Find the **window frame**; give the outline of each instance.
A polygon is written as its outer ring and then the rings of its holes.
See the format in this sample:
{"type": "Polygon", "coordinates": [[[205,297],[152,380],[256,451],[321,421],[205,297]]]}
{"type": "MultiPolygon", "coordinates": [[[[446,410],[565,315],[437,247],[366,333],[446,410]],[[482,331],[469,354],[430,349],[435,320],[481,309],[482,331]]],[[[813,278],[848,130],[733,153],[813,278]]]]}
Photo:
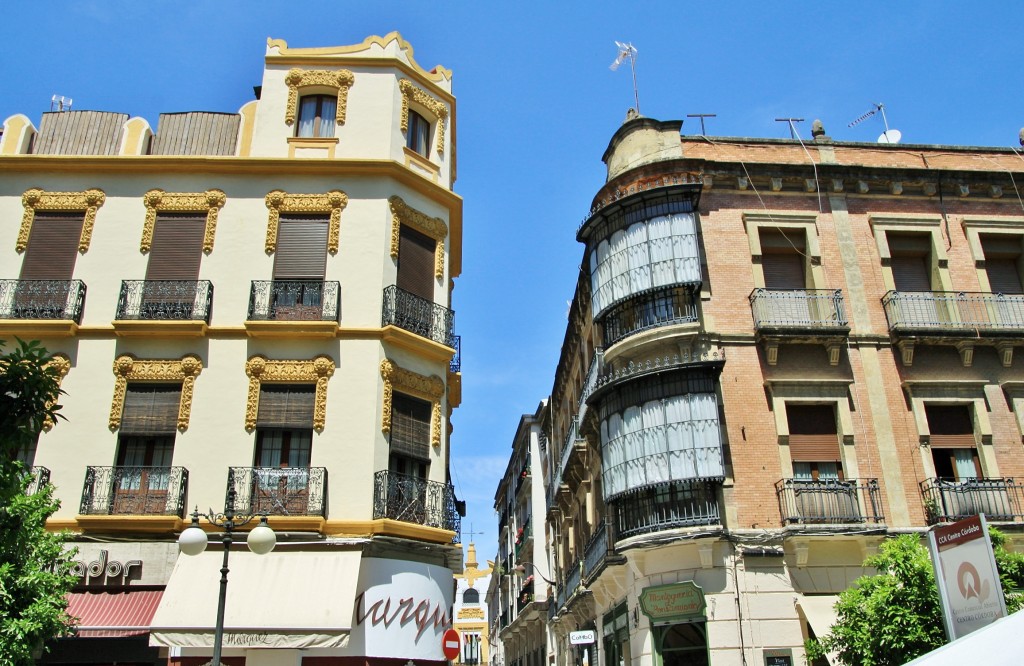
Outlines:
{"type": "Polygon", "coordinates": [[[747,235],[752,262],[753,279],[755,288],[766,288],[762,263],[765,252],[761,242],[761,232],[790,234],[791,233],[802,234],[804,245],[804,276],[806,289],[823,289],[826,282],[816,224],[818,214],[765,211],[748,211],[741,214],[747,235]]]}
{"type": "Polygon", "coordinates": [[[848,379],[827,380],[808,378],[809,379],[770,380],[766,382],[776,426],[782,478],[795,478],[792,458],[789,447],[790,434],[787,405],[804,404],[818,405],[833,404],[834,409],[841,467],[846,479],[860,479],[859,466],[856,451],[854,422],[852,416],[850,387],[854,380],[848,379]]]}
{"type": "Polygon", "coordinates": [[[927,477],[932,478],[936,477],[931,445],[931,433],[926,410],[926,406],[949,405],[967,405],[970,409],[975,441],[975,448],[980,461],[980,468],[983,478],[999,478],[1000,474],[993,446],[993,434],[989,413],[988,399],[985,394],[986,380],[940,381],[918,380],[904,382],[904,390],[908,399],[918,433],[921,461],[927,477]]]}
{"type": "Polygon", "coordinates": [[[874,236],[880,260],[884,286],[886,291],[896,291],[895,280],[892,268],[893,255],[889,241],[889,233],[927,235],[930,244],[929,263],[932,292],[946,292],[953,291],[952,282],[948,267],[948,258],[942,238],[941,227],[942,217],[936,216],[869,215],[869,225],[874,236]]]}
{"type": "Polygon", "coordinates": [[[337,95],[322,92],[310,91],[299,97],[297,102],[296,117],[294,124],[294,138],[309,139],[336,139],[335,130],[338,124],[337,120],[338,114],[338,102],[337,95]],[[316,98],[315,110],[312,118],[313,122],[310,134],[300,134],[303,121],[307,119],[303,116],[304,101],[316,98]],[[328,121],[323,112],[323,105],[326,100],[332,100],[334,104],[334,115],[328,121]]]}
{"type": "Polygon", "coordinates": [[[431,159],[431,141],[434,131],[434,125],[425,116],[415,109],[411,108],[408,111],[408,128],[406,132],[406,148],[426,159],[431,159]]]}
{"type": "Polygon", "coordinates": [[[986,258],[981,236],[1002,236],[1016,240],[1021,246],[1021,253],[1018,259],[1018,275],[1024,283],[1024,234],[1024,217],[996,219],[984,217],[971,217],[965,216],[961,221],[961,225],[973,257],[981,291],[993,294],[985,264],[986,258]]]}

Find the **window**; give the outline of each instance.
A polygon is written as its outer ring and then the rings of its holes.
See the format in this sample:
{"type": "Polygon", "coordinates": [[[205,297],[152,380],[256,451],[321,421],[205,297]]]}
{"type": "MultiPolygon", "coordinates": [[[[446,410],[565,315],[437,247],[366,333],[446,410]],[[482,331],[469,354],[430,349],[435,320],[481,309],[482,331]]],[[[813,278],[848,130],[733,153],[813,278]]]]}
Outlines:
{"type": "Polygon", "coordinates": [[[843,480],[843,472],[836,417],[833,405],[786,404],[786,411],[789,429],[789,446],[794,476],[796,480],[810,481],[843,480]]]}
{"type": "Polygon", "coordinates": [[[145,515],[165,513],[168,505],[168,491],[176,429],[181,397],[181,384],[168,385],[128,383],[121,420],[111,512],[115,514],[134,514],[145,515]]]}
{"type": "Polygon", "coordinates": [[[925,411],[930,433],[930,444],[936,477],[943,480],[960,482],[983,477],[976,444],[970,405],[940,404],[925,404],[925,411]]]}
{"type": "Polygon", "coordinates": [[[655,628],[656,649],[660,658],[660,666],[705,666],[709,665],[706,624],[703,620],[655,628]]]}
{"type": "Polygon", "coordinates": [[[168,214],[159,212],[155,222],[142,297],[141,316],[145,319],[191,319],[197,295],[197,284],[202,253],[202,246],[207,220],[207,213],[168,214]]]}
{"type": "Polygon", "coordinates": [[[467,588],[463,594],[463,604],[479,604],[479,592],[474,588],[467,588]]]}
{"type": "Polygon", "coordinates": [[[398,288],[430,302],[434,301],[434,266],[437,241],[404,223],[399,229],[399,248],[397,274],[397,284],[398,288]]]}
{"type": "Polygon", "coordinates": [[[63,319],[67,310],[73,274],[84,220],[84,213],[59,213],[37,212],[32,223],[28,244],[22,264],[15,301],[14,317],[30,319],[63,319]]]}
{"type": "Polygon", "coordinates": [[[336,119],[337,97],[330,95],[308,95],[301,98],[298,113],[298,121],[296,127],[296,136],[303,138],[327,138],[334,137],[336,119]]]}
{"type": "Polygon", "coordinates": [[[429,460],[430,438],[430,426],[432,407],[430,403],[401,393],[394,393],[392,400],[392,409],[390,439],[390,445],[392,461],[391,471],[426,478],[426,465],[429,460]]]}
{"type": "Polygon", "coordinates": [[[429,122],[421,115],[415,111],[410,109],[406,142],[408,148],[424,157],[429,157],[431,127],[429,122]]]}
{"type": "Polygon", "coordinates": [[[315,385],[307,384],[292,385],[264,384],[260,386],[260,397],[256,425],[256,440],[251,505],[254,511],[276,514],[306,514],[309,497],[310,467],[315,396],[315,385]]]}
{"type": "Polygon", "coordinates": [[[891,259],[890,263],[895,291],[905,292],[923,292],[932,291],[930,244],[930,238],[923,234],[902,233],[892,232],[887,235],[891,259]]]}
{"type": "Polygon", "coordinates": [[[1017,235],[995,234],[980,234],[980,240],[984,253],[984,260],[985,270],[989,283],[989,290],[994,293],[1013,294],[1020,294],[1024,292],[1020,275],[1020,271],[1022,252],[1021,237],[1017,235]]]}
{"type": "MultiPolygon", "coordinates": [[[[460,663],[466,666],[478,666],[481,662],[481,634],[473,632],[462,633],[462,651],[460,663]]],[[[465,592],[477,592],[471,588],[465,592]]]]}
{"type": "Polygon", "coordinates": [[[273,271],[273,289],[271,305],[272,318],[282,320],[322,320],[323,306],[324,277],[326,268],[327,240],[329,217],[324,215],[280,215],[279,226],[273,271]]]}

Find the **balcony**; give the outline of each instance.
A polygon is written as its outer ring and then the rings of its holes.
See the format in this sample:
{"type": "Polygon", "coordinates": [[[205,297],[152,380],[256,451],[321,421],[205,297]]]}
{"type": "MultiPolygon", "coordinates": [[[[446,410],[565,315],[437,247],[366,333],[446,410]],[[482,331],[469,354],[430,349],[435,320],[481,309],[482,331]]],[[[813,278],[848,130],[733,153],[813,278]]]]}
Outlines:
{"type": "Polygon", "coordinates": [[[914,341],[930,344],[957,345],[964,365],[972,364],[974,344],[981,344],[998,347],[1004,367],[1011,366],[1013,346],[1024,345],[1024,295],[975,292],[904,292],[890,291],[882,299],[890,333],[899,340],[905,366],[912,363],[914,341]]]}
{"type": "Polygon", "coordinates": [[[603,334],[603,341],[606,348],[628,337],[650,329],[677,324],[690,324],[698,322],[695,289],[692,285],[682,287],[660,287],[638,293],[612,306],[600,318],[600,323],[603,334]]]}
{"type": "Polygon", "coordinates": [[[673,482],[646,487],[619,495],[613,502],[617,511],[616,531],[620,540],[643,534],[678,528],[721,524],[717,492],[720,481],[695,480],[673,482]]]}
{"type": "Polygon", "coordinates": [[[854,480],[824,480],[784,479],[776,482],[776,491],[784,525],[835,525],[873,523],[879,524],[884,522],[879,487],[876,479],[854,480]]]}
{"type": "Polygon", "coordinates": [[[25,495],[35,495],[44,486],[49,483],[51,471],[48,468],[40,466],[33,466],[26,469],[31,478],[28,485],[25,490],[25,495]]]}
{"type": "Polygon", "coordinates": [[[234,510],[240,513],[266,514],[272,516],[309,516],[326,517],[327,469],[322,467],[230,467],[228,473],[228,488],[234,488],[236,495],[234,510]]]}
{"type": "Polygon", "coordinates": [[[392,285],[385,288],[383,292],[382,309],[382,326],[392,325],[446,346],[453,347],[453,328],[454,312],[451,310],[392,285]]]}
{"type": "Polygon", "coordinates": [[[514,548],[514,557],[517,562],[523,559],[523,552],[527,544],[532,539],[532,530],[529,520],[517,531],[514,548]]]}
{"type": "Polygon", "coordinates": [[[122,282],[114,326],[119,335],[178,332],[202,335],[210,321],[213,293],[212,282],[205,280],[126,280],[122,282]]]}
{"type": "Polygon", "coordinates": [[[452,373],[457,373],[461,372],[461,335],[452,335],[449,346],[453,348],[455,352],[449,364],[449,371],[452,373]]]}
{"type": "Polygon", "coordinates": [[[52,334],[71,335],[80,323],[83,312],[87,286],[80,280],[0,280],[0,320],[16,320],[20,323],[9,321],[0,326],[0,333],[22,334],[26,335],[36,333],[43,329],[52,334]]]}
{"type": "Polygon", "coordinates": [[[753,291],[749,297],[754,325],[758,338],[765,346],[768,365],[776,365],[779,345],[784,343],[821,344],[826,347],[831,365],[838,365],[841,347],[850,330],[844,309],[844,299],[841,290],[772,290],[760,288],[753,291]]]}
{"type": "Polygon", "coordinates": [[[944,522],[954,522],[983,512],[989,521],[1000,522],[1024,522],[1024,486],[1015,483],[1012,478],[1000,479],[969,479],[962,481],[933,478],[921,482],[920,486],[929,524],[944,522]]]}
{"type": "Polygon", "coordinates": [[[616,553],[614,549],[615,537],[613,531],[613,522],[606,518],[598,523],[593,534],[585,547],[583,562],[583,575],[586,581],[592,581],[596,576],[606,565],[624,562],[624,558],[616,553]]]}
{"type": "Polygon", "coordinates": [[[188,480],[188,470],[182,467],[149,467],[131,466],[101,467],[87,466],[80,507],[80,514],[85,516],[106,515],[167,516],[183,517],[188,480]]]}
{"type": "Polygon", "coordinates": [[[456,507],[453,485],[430,481],[413,476],[382,470],[374,474],[374,494],[373,519],[386,518],[455,532],[455,539],[459,539],[461,520],[456,507]]]}
{"type": "Polygon", "coordinates": [[[316,337],[332,337],[336,334],[340,313],[340,283],[335,281],[276,280],[272,281],[252,281],[246,327],[249,335],[256,337],[267,337],[301,335],[310,335],[316,337]]]}

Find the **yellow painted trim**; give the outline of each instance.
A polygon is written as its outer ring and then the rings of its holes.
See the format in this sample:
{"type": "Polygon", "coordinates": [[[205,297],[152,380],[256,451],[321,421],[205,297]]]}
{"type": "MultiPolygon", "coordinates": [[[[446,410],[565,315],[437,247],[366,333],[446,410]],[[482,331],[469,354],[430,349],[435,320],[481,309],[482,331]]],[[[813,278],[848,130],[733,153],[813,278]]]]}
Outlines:
{"type": "Polygon", "coordinates": [[[202,337],[207,334],[208,326],[203,320],[188,321],[170,320],[165,321],[155,320],[114,320],[113,325],[114,334],[120,337],[145,337],[149,336],[170,337],[202,337]]]}
{"type": "Polygon", "coordinates": [[[397,387],[398,391],[431,401],[431,420],[430,437],[432,446],[439,449],[441,441],[441,418],[440,399],[445,395],[445,386],[443,380],[436,375],[427,376],[402,368],[392,361],[386,358],[380,362],[380,373],[383,380],[382,432],[389,434],[391,429],[393,389],[397,387]]]}
{"type": "MultiPolygon", "coordinates": [[[[401,35],[398,31],[393,31],[382,37],[375,35],[367,37],[361,44],[343,46],[304,48],[290,48],[285,40],[268,38],[267,48],[278,48],[278,53],[266,55],[266,63],[276,63],[290,59],[300,60],[304,62],[323,63],[329,56],[350,56],[368,51],[375,45],[385,50],[390,42],[397,41],[400,49],[405,55],[409,62],[407,66],[411,66],[418,75],[433,83],[444,81],[451,81],[452,74],[451,70],[439,65],[428,71],[418,64],[414,57],[414,49],[401,35]]],[[[392,67],[395,63],[406,65],[394,56],[346,57],[347,62],[362,65],[369,61],[372,65],[382,61],[392,67]]]]}
{"type": "Polygon", "coordinates": [[[297,118],[299,95],[299,89],[313,87],[336,89],[336,125],[344,125],[347,115],[347,101],[348,91],[354,83],[354,74],[348,70],[309,70],[297,68],[293,68],[286,75],[285,82],[288,87],[288,94],[285,112],[285,124],[289,126],[293,125],[297,118]]]}
{"type": "Polygon", "coordinates": [[[400,126],[403,133],[408,131],[408,122],[410,105],[414,104],[426,110],[435,117],[435,149],[438,155],[443,155],[447,149],[445,139],[446,133],[445,122],[448,116],[447,106],[416,86],[411,81],[403,79],[399,83],[399,88],[403,96],[403,101],[400,119],[400,126]]]}
{"type": "Polygon", "coordinates": [[[75,520],[78,528],[83,531],[110,532],[118,531],[140,533],[156,533],[179,532],[184,528],[184,521],[176,516],[120,515],[78,515],[75,520]]]}
{"type": "Polygon", "coordinates": [[[127,385],[129,381],[162,381],[181,382],[181,389],[177,425],[178,430],[183,432],[188,429],[195,381],[203,369],[202,361],[198,356],[190,354],[185,355],[179,360],[160,359],[156,360],[139,359],[128,353],[116,358],[113,365],[113,371],[115,375],[115,387],[109,419],[109,427],[111,431],[117,430],[121,424],[127,385]]]}
{"type": "Polygon", "coordinates": [[[73,518],[69,519],[57,519],[51,518],[46,520],[45,527],[49,532],[57,532],[66,531],[79,532],[80,530],[77,520],[73,518]]]}
{"type": "Polygon", "coordinates": [[[258,101],[254,100],[243,105],[239,111],[242,125],[238,145],[236,150],[236,154],[241,157],[249,157],[251,153],[252,142],[258,106],[258,101]]]}
{"type": "Polygon", "coordinates": [[[290,338],[297,337],[320,338],[336,338],[339,326],[333,321],[273,321],[251,320],[245,322],[245,329],[248,336],[255,338],[290,338]]]}
{"type": "Polygon", "coordinates": [[[295,151],[298,149],[306,150],[313,149],[321,149],[326,151],[326,159],[333,159],[335,156],[335,150],[340,140],[336,137],[331,138],[309,137],[288,137],[287,141],[289,149],[289,158],[294,159],[316,159],[315,157],[309,156],[304,156],[296,157],[295,151]]]}
{"type": "Polygon", "coordinates": [[[389,519],[377,519],[370,521],[343,521],[327,520],[324,529],[324,534],[334,536],[392,536],[415,539],[440,544],[450,544],[456,534],[452,531],[389,519]]]}
{"type": "Polygon", "coordinates": [[[40,337],[74,337],[79,330],[78,324],[70,320],[0,320],[0,335],[10,336],[15,335],[23,337],[32,335],[40,337]]]}
{"type": "MultiPolygon", "coordinates": [[[[55,353],[45,365],[47,369],[53,369],[57,376],[57,386],[60,390],[62,381],[67,375],[71,367],[71,362],[70,357],[63,353],[55,353]]],[[[44,420],[42,427],[43,431],[48,432],[54,427],[55,421],[48,415],[44,420]]],[[[54,401],[47,402],[48,407],[53,405],[54,401]]]]}
{"type": "Polygon", "coordinates": [[[340,238],[340,222],[341,214],[348,204],[348,196],[342,191],[335,189],[325,193],[305,194],[290,194],[280,190],[270,191],[265,198],[265,204],[268,210],[268,221],[265,250],[268,255],[276,251],[280,213],[329,213],[329,221],[327,250],[332,256],[338,253],[340,238]]]}
{"type": "Polygon", "coordinates": [[[425,175],[421,172],[417,171],[417,167],[430,176],[423,176],[428,177],[435,183],[439,181],[440,171],[439,166],[423,156],[407,147],[403,147],[405,158],[405,165],[416,174],[425,175]]]}
{"type": "Polygon", "coordinates": [[[27,248],[31,229],[36,211],[57,211],[82,212],[84,217],[78,248],[79,253],[84,254],[89,248],[91,241],[97,210],[105,203],[105,195],[103,191],[94,188],[83,191],[67,192],[56,192],[46,191],[39,188],[31,188],[22,195],[24,212],[16,243],[16,251],[22,254],[27,248]]]}
{"type": "Polygon", "coordinates": [[[31,121],[25,116],[21,114],[16,114],[5,121],[2,134],[0,134],[0,145],[2,145],[1,155],[17,155],[22,153],[22,151],[27,149],[27,142],[22,138],[26,128],[31,127],[31,121]]]}
{"type": "Polygon", "coordinates": [[[431,217],[407,205],[401,197],[394,195],[388,198],[392,216],[390,256],[397,261],[399,255],[400,239],[400,225],[405,224],[435,240],[435,265],[434,275],[436,279],[444,279],[444,241],[448,234],[448,227],[441,218],[431,217]]]}
{"type": "Polygon", "coordinates": [[[462,377],[461,372],[457,373],[448,372],[448,406],[450,410],[460,407],[462,398],[462,377]]]}
{"type": "Polygon", "coordinates": [[[121,155],[142,155],[146,146],[146,142],[147,134],[152,135],[148,122],[144,119],[136,116],[136,118],[132,118],[125,122],[124,129],[124,137],[122,141],[121,155]]]}
{"type": "Polygon", "coordinates": [[[246,362],[245,371],[249,379],[247,402],[245,417],[245,429],[250,432],[255,429],[259,403],[260,387],[263,382],[280,383],[315,383],[313,427],[318,433],[323,431],[325,424],[328,380],[334,373],[336,366],[334,360],[323,354],[309,360],[272,360],[260,355],[254,355],[246,362]]]}
{"type": "Polygon", "coordinates": [[[455,354],[451,348],[393,325],[387,325],[382,329],[380,339],[384,342],[436,361],[448,363],[455,354]]]}

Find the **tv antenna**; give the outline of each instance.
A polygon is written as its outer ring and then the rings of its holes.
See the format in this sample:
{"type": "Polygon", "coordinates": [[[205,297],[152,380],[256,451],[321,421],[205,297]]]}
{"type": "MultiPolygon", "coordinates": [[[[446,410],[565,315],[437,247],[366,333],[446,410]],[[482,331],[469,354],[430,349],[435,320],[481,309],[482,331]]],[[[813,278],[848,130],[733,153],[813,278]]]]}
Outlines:
{"type": "Polygon", "coordinates": [[[899,130],[889,128],[885,111],[884,104],[879,102],[872,105],[875,107],[848,124],[848,127],[852,127],[877,114],[881,115],[886,130],[877,139],[877,143],[886,143],[897,144],[901,139],[902,135],[899,130]]]}
{"type": "Polygon", "coordinates": [[[71,110],[73,99],[54,94],[51,98],[51,105],[50,110],[51,112],[55,111],[60,112],[71,110]]]}
{"type": "Polygon", "coordinates": [[[775,121],[778,122],[787,122],[790,130],[792,139],[799,139],[799,136],[796,130],[795,123],[798,122],[802,122],[806,119],[802,118],[776,118],[775,121]]]}
{"type": "Polygon", "coordinates": [[[717,114],[687,114],[687,118],[700,118],[701,130],[701,135],[704,136],[706,135],[705,128],[705,118],[712,118],[717,117],[717,114]]]}

